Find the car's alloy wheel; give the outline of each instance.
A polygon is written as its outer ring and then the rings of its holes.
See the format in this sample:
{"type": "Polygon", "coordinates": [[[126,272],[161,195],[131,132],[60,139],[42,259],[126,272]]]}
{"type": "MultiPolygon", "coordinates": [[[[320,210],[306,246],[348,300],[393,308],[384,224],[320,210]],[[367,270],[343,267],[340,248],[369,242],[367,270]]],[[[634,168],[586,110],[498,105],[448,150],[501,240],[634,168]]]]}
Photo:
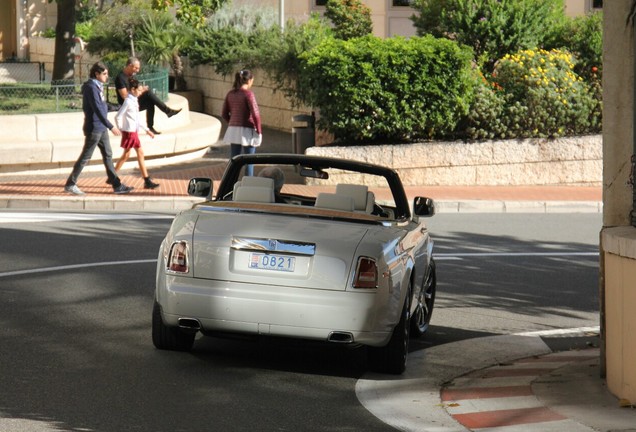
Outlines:
{"type": "Polygon", "coordinates": [[[428,330],[433,311],[436,292],[436,266],[434,260],[431,258],[428,274],[424,283],[419,292],[416,308],[411,319],[411,331],[414,336],[418,337],[423,335],[428,330]]]}
{"type": "Polygon", "coordinates": [[[152,338],[154,346],[159,349],[181,351],[190,351],[192,348],[196,334],[196,332],[185,332],[177,327],[166,326],[163,322],[161,315],[161,309],[159,304],[155,301],[153,306],[152,325],[152,338]]]}

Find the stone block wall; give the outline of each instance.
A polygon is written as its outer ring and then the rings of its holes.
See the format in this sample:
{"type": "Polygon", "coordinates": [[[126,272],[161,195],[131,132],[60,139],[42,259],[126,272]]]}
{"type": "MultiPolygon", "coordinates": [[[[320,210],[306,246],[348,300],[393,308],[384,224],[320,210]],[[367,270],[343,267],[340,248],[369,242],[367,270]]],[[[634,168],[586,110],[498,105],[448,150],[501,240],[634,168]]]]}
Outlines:
{"type": "MultiPolygon", "coordinates": [[[[593,186],[600,185],[602,180],[602,140],[600,135],[551,139],[535,139],[488,141],[471,143],[461,142],[431,142],[415,144],[367,146],[325,146],[308,148],[307,153],[313,155],[339,157],[390,166],[397,170],[405,185],[578,185],[593,186]]],[[[337,178],[332,175],[332,181],[337,182],[337,178]]]]}

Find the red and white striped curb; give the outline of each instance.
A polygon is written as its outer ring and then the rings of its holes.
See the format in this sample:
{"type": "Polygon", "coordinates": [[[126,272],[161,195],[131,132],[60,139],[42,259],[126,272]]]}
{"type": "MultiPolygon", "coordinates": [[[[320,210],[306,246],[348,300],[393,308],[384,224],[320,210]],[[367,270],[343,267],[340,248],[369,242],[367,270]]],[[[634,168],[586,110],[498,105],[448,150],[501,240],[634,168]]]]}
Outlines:
{"type": "Polygon", "coordinates": [[[586,361],[599,356],[598,350],[593,349],[581,351],[561,352],[538,357],[529,358],[476,371],[455,379],[441,389],[441,399],[448,414],[470,431],[507,432],[550,432],[554,431],[589,432],[594,430],[570,419],[559,413],[549,409],[533,393],[532,382],[541,376],[549,374],[571,362],[586,361]]]}

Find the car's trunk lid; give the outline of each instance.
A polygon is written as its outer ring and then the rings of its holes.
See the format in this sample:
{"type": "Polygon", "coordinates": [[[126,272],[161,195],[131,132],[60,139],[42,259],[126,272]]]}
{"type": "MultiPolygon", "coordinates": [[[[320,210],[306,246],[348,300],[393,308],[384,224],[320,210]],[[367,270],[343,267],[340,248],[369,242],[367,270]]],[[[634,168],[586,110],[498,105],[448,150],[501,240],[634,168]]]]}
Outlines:
{"type": "Polygon", "coordinates": [[[196,225],[193,246],[194,278],[224,280],[247,283],[281,285],[307,288],[341,290],[346,289],[356,248],[367,231],[368,226],[348,222],[302,217],[269,215],[261,213],[239,212],[229,214],[225,212],[201,213],[196,225]]]}

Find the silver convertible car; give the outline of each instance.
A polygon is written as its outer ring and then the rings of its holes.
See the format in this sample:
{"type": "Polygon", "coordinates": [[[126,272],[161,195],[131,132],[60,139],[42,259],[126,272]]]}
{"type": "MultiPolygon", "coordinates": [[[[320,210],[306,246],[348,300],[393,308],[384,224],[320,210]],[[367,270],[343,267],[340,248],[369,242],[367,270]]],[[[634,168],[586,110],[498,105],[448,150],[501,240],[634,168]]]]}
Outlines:
{"type": "Polygon", "coordinates": [[[235,156],[229,163],[219,184],[205,178],[192,178],[187,186],[190,195],[202,198],[202,202],[177,215],[159,250],[152,324],[152,341],[158,349],[187,351],[192,349],[197,332],[207,336],[262,335],[305,339],[367,347],[370,367],[379,372],[399,374],[405,370],[410,336],[421,336],[428,328],[435,300],[436,274],[432,240],[423,218],[434,215],[434,202],[427,197],[415,197],[410,205],[398,174],[389,168],[350,160],[291,154],[255,154],[235,156]]]}

